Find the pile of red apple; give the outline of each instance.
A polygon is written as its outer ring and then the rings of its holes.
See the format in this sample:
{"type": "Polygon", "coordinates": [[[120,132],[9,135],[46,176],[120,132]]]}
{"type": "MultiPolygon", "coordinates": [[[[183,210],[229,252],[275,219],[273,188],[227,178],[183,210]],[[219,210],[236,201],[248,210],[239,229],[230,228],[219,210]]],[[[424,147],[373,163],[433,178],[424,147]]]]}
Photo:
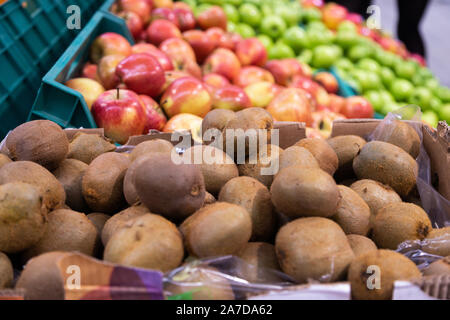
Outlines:
{"type": "Polygon", "coordinates": [[[277,121],[295,121],[302,122],[326,135],[334,119],[372,117],[374,112],[366,99],[359,97],[343,98],[336,95],[339,85],[331,73],[323,72],[313,76],[309,66],[295,59],[267,60],[267,51],[257,38],[242,39],[238,34],[227,32],[227,18],[222,8],[213,6],[195,15],[187,4],[180,2],[141,0],[119,0],[114,7],[115,12],[126,19],[127,24],[137,43],[133,46],[121,35],[114,33],[104,33],[96,38],[91,46],[90,61],[82,69],[82,77],[87,79],[71,79],[68,85],[82,93],[98,126],[104,128],[108,137],[119,143],[125,143],[131,135],[147,134],[152,129],[171,132],[180,129],[199,130],[202,118],[213,108],[222,108],[236,111],[250,107],[265,107],[277,121]]]}

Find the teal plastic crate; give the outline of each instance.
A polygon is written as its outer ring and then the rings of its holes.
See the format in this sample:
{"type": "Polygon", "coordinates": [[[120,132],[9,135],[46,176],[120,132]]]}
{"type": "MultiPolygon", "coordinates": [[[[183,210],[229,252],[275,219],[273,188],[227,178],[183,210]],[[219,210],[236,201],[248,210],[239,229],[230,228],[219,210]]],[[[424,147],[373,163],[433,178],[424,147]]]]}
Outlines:
{"type": "Polygon", "coordinates": [[[99,10],[105,13],[112,14],[110,11],[110,10],[112,6],[116,1],[117,0],[106,0],[102,6],[101,6],[99,10]]]}
{"type": "Polygon", "coordinates": [[[35,101],[28,118],[28,120],[46,119],[55,122],[64,128],[95,128],[96,124],[81,94],[78,92],[65,86],[64,83],[68,80],[78,75],[83,65],[89,58],[89,53],[90,47],[95,38],[106,32],[114,32],[122,35],[128,39],[132,45],[133,40],[124,20],[113,15],[107,15],[99,10],[92,18],[82,31],[74,40],[43,79],[35,101]]]}
{"type": "Polygon", "coordinates": [[[13,128],[26,121],[43,76],[51,67],[80,30],[69,30],[66,26],[66,20],[69,16],[66,11],[69,5],[78,5],[81,10],[81,24],[84,26],[103,2],[102,0],[10,0],[0,6],[0,136],[3,137],[13,128]]]}

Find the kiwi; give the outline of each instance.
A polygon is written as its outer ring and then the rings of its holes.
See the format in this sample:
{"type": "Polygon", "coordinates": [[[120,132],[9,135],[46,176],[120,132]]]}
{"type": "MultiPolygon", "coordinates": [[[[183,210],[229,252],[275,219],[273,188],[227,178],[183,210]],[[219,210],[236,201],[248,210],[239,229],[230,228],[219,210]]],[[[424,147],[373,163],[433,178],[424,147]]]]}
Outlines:
{"type": "Polygon", "coordinates": [[[431,230],[427,236],[422,243],[422,250],[428,253],[436,255],[445,257],[450,255],[450,226],[442,228],[431,230]]]}
{"type": "Polygon", "coordinates": [[[28,248],[38,242],[43,235],[47,227],[47,210],[43,204],[42,197],[38,189],[32,185],[19,182],[12,182],[0,186],[0,251],[8,253],[16,253],[28,248]]]}
{"type": "Polygon", "coordinates": [[[106,222],[102,230],[101,237],[103,245],[106,246],[109,240],[115,232],[125,226],[128,221],[134,218],[145,214],[150,213],[147,208],[141,205],[142,206],[133,206],[126,209],[114,215],[109,219],[106,222]]]}
{"type": "Polygon", "coordinates": [[[168,153],[172,152],[173,146],[169,141],[161,139],[154,139],[152,140],[145,141],[141,143],[140,143],[131,151],[130,155],[130,159],[132,162],[134,161],[141,156],[145,154],[157,152],[168,153]]]}
{"type": "Polygon", "coordinates": [[[43,253],[62,250],[70,252],[75,251],[92,256],[94,253],[95,243],[97,235],[97,230],[93,223],[89,220],[85,214],[70,210],[64,209],[59,209],[48,213],[48,225],[44,234],[37,243],[22,253],[25,260],[43,253]]]}
{"type": "Polygon", "coordinates": [[[415,160],[406,152],[402,149],[394,145],[385,142],[377,141],[372,141],[363,146],[359,154],[355,158],[353,162],[353,169],[359,179],[372,179],[391,186],[400,196],[407,196],[416,184],[416,178],[418,174],[418,166],[415,160]]]}
{"type": "Polygon", "coordinates": [[[234,160],[221,150],[212,146],[196,145],[186,150],[182,156],[186,164],[198,164],[204,178],[205,188],[208,192],[216,196],[226,182],[235,177],[239,176],[239,172],[234,160]]]}
{"type": "Polygon", "coordinates": [[[370,239],[364,236],[356,234],[349,234],[348,233],[347,238],[352,249],[356,257],[357,257],[370,251],[377,250],[377,247],[374,242],[370,239]]]}
{"type": "Polygon", "coordinates": [[[111,217],[108,215],[101,213],[91,213],[87,215],[87,217],[92,223],[95,227],[97,231],[97,234],[95,242],[94,251],[94,256],[97,257],[99,256],[103,249],[103,245],[101,239],[102,232],[105,224],[111,217]]]}
{"type": "Polygon", "coordinates": [[[329,174],[322,170],[317,168],[307,168],[300,166],[292,166],[281,170],[276,176],[270,189],[274,206],[279,212],[291,218],[295,218],[305,216],[315,216],[330,217],[335,213],[341,198],[338,187],[333,179],[329,174]]]}
{"type": "Polygon", "coordinates": [[[59,252],[58,251],[45,253],[28,261],[16,284],[15,289],[25,289],[25,300],[64,300],[65,294],[63,281],[57,262],[67,254],[67,252],[59,252]]]}
{"type": "Polygon", "coordinates": [[[345,186],[339,185],[338,187],[341,198],[336,212],[331,218],[339,224],[346,234],[358,234],[364,236],[368,234],[370,227],[370,208],[358,194],[350,188],[345,186]]]}
{"type": "Polygon", "coordinates": [[[104,260],[111,262],[129,266],[158,270],[164,272],[169,271],[179,266],[183,259],[184,253],[182,236],[175,225],[166,219],[158,215],[148,213],[134,218],[128,221],[124,227],[114,233],[107,243],[104,253],[104,260]]]}
{"type": "Polygon", "coordinates": [[[164,290],[167,297],[179,295],[185,293],[189,293],[190,298],[193,300],[234,300],[235,298],[232,288],[226,277],[215,268],[202,266],[202,267],[185,268],[174,275],[172,279],[164,282],[164,290]]]}
{"type": "Polygon", "coordinates": [[[421,273],[415,264],[406,257],[401,254],[391,250],[382,250],[370,251],[355,258],[350,265],[348,273],[348,280],[351,286],[351,294],[353,299],[360,300],[387,300],[392,298],[394,282],[398,280],[409,280],[421,278],[421,273]],[[376,270],[369,268],[374,266],[378,267],[379,273],[379,288],[375,286],[377,281],[372,281],[371,277],[377,278],[376,270]],[[369,283],[375,287],[368,286],[369,283]]]}
{"type": "Polygon", "coordinates": [[[54,175],[63,186],[66,194],[66,203],[71,209],[82,212],[86,212],[88,209],[88,207],[82,193],[82,179],[85,172],[88,167],[87,163],[74,159],[66,159],[61,162],[59,167],[55,170],[53,172],[54,175]]]}
{"type": "Polygon", "coordinates": [[[207,130],[216,129],[220,132],[224,129],[227,123],[232,119],[236,118],[235,112],[225,109],[214,109],[207,113],[202,122],[202,135],[205,139],[204,143],[209,145],[212,141],[208,138],[212,138],[211,134],[214,133],[207,130]]]}
{"type": "Polygon", "coordinates": [[[64,205],[66,198],[64,188],[60,182],[45,168],[33,162],[27,161],[18,161],[5,164],[0,170],[0,184],[5,184],[11,182],[22,182],[30,184],[36,187],[43,198],[43,202],[46,208],[50,211],[61,207],[64,205]]]}
{"type": "Polygon", "coordinates": [[[278,260],[283,271],[300,283],[304,283],[310,280],[315,280],[323,282],[331,282],[343,279],[346,275],[347,269],[354,257],[353,252],[343,230],[333,221],[329,219],[318,217],[308,217],[294,220],[283,226],[279,231],[276,237],[275,247],[278,260]]]}
{"type": "Polygon", "coordinates": [[[184,237],[186,248],[191,255],[201,258],[205,257],[225,255],[235,253],[239,250],[249,241],[252,231],[252,222],[249,213],[241,206],[229,203],[221,202],[217,202],[202,208],[189,217],[181,224],[180,229],[184,237]]]}
{"type": "Polygon", "coordinates": [[[424,276],[445,275],[449,275],[450,277],[450,255],[439,260],[432,262],[428,267],[423,270],[423,274],[424,276]]]}
{"type": "Polygon", "coordinates": [[[357,156],[361,149],[366,143],[364,139],[358,136],[354,135],[345,135],[331,138],[327,140],[328,143],[335,152],[338,158],[338,169],[335,175],[342,177],[347,177],[352,175],[353,171],[352,165],[353,163],[353,159],[357,156]]]}
{"type": "Polygon", "coordinates": [[[316,159],[319,164],[320,168],[331,175],[333,175],[337,169],[339,163],[338,158],[335,151],[331,147],[324,139],[318,138],[306,138],[296,142],[295,146],[303,147],[310,151],[316,159]]]}
{"type": "Polygon", "coordinates": [[[70,143],[69,148],[68,158],[76,159],[85,163],[89,165],[92,161],[100,155],[104,153],[111,152],[115,150],[116,146],[104,137],[103,137],[98,134],[88,134],[79,132],[75,134],[70,143]]]}
{"type": "Polygon", "coordinates": [[[312,168],[320,168],[319,164],[316,159],[308,149],[302,147],[296,146],[291,146],[282,152],[279,157],[279,170],[283,169],[290,166],[297,165],[312,168]]]}
{"type": "Polygon", "coordinates": [[[406,123],[399,120],[395,120],[380,132],[376,139],[379,141],[383,141],[394,145],[399,147],[409,154],[415,159],[418,157],[420,150],[420,146],[421,142],[418,133],[411,126],[406,123]]]}
{"type": "Polygon", "coordinates": [[[254,178],[259,181],[267,187],[270,187],[273,181],[274,175],[278,173],[279,169],[279,156],[283,154],[283,150],[277,146],[269,144],[266,148],[260,149],[258,153],[253,155],[250,155],[248,159],[246,159],[245,163],[238,165],[239,175],[244,176],[248,176],[254,178]]]}
{"type": "Polygon", "coordinates": [[[131,206],[139,203],[140,201],[139,197],[136,190],[134,183],[134,178],[136,170],[145,160],[152,157],[156,153],[148,153],[141,156],[137,159],[131,163],[125,174],[123,185],[123,191],[126,202],[131,206]]]}
{"type": "Polygon", "coordinates": [[[205,198],[203,206],[205,206],[216,202],[216,198],[211,194],[208,192],[205,193],[205,198]]]}
{"type": "Polygon", "coordinates": [[[142,162],[135,172],[134,183],[138,196],[142,202],[151,212],[162,215],[171,220],[177,221],[181,221],[203,206],[205,195],[205,185],[203,176],[200,169],[197,165],[181,164],[182,157],[173,160],[170,154],[157,153],[152,155],[152,157],[142,162]],[[180,163],[180,164],[173,163],[175,161],[180,163]]]}
{"type": "Polygon", "coordinates": [[[84,198],[92,211],[106,213],[113,213],[124,207],[126,203],[123,192],[123,182],[126,171],[130,163],[128,157],[119,153],[109,152],[100,155],[91,162],[82,179],[82,190],[84,198]]]}
{"type": "Polygon", "coordinates": [[[407,240],[422,240],[427,237],[428,233],[433,229],[429,218],[426,212],[421,208],[413,204],[401,202],[403,203],[393,203],[386,206],[379,210],[374,221],[372,238],[379,248],[383,248],[395,250],[399,244],[407,240]]]}
{"type": "Polygon", "coordinates": [[[377,181],[372,180],[368,179],[362,179],[364,180],[359,180],[351,184],[350,188],[358,194],[366,203],[369,207],[371,212],[370,223],[372,227],[376,215],[379,209],[389,204],[394,203],[399,203],[403,201],[398,194],[390,187],[377,181]]]}
{"type": "Polygon", "coordinates": [[[13,282],[14,275],[13,272],[13,267],[11,262],[7,255],[1,252],[0,253],[0,289],[9,288],[12,286],[13,282]]]}
{"type": "Polygon", "coordinates": [[[55,169],[67,156],[69,149],[69,141],[64,131],[54,122],[47,120],[35,120],[23,124],[17,127],[9,133],[6,139],[6,146],[9,152],[11,159],[15,161],[32,161],[37,163],[50,170],[55,169]]]}
{"type": "Polygon", "coordinates": [[[240,176],[232,179],[226,183],[220,192],[218,201],[232,203],[244,207],[251,216],[252,224],[252,234],[250,240],[255,241],[271,240],[275,232],[276,224],[276,215],[274,211],[269,190],[261,183],[252,177],[240,176]]]}
{"type": "Polygon", "coordinates": [[[4,165],[9,163],[13,161],[10,158],[4,154],[0,153],[0,168],[4,166],[4,165]]]}
{"type": "Polygon", "coordinates": [[[235,255],[245,261],[246,265],[243,266],[242,274],[242,278],[252,283],[263,282],[273,282],[278,280],[276,276],[272,271],[281,271],[277,258],[274,245],[263,242],[249,242],[235,255]]]}

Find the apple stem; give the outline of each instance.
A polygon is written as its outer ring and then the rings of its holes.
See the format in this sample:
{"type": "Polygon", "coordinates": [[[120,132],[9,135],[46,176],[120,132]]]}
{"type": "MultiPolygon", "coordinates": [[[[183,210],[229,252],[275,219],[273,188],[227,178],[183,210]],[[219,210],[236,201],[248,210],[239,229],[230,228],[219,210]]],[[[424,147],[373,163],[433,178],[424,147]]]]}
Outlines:
{"type": "Polygon", "coordinates": [[[116,97],[118,101],[119,97],[119,92],[120,94],[119,90],[121,89],[117,88],[116,91],[116,97]]]}

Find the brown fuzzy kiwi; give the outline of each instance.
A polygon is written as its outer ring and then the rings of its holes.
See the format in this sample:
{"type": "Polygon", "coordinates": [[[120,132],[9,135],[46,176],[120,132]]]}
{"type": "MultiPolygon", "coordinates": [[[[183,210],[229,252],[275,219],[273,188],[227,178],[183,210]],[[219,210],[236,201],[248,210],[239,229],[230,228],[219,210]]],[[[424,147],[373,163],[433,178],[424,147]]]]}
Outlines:
{"type": "Polygon", "coordinates": [[[327,140],[328,143],[335,152],[338,158],[338,169],[336,173],[338,176],[345,177],[351,175],[353,171],[352,164],[353,164],[353,160],[360,151],[362,147],[367,143],[363,138],[355,135],[345,135],[331,138],[327,140]]]}
{"type": "Polygon", "coordinates": [[[37,243],[23,252],[23,258],[26,260],[46,252],[62,250],[70,252],[75,251],[92,256],[94,253],[95,243],[97,235],[97,230],[93,223],[89,220],[85,214],[70,210],[64,209],[59,209],[48,213],[48,225],[44,234],[37,243]]]}
{"type": "Polygon", "coordinates": [[[283,169],[290,166],[297,165],[312,168],[320,168],[319,164],[316,159],[311,152],[307,149],[302,147],[296,146],[292,146],[282,151],[279,157],[279,170],[283,169]]]}
{"type": "Polygon", "coordinates": [[[370,209],[371,213],[370,224],[372,226],[378,210],[387,205],[393,203],[399,203],[403,201],[398,194],[389,186],[381,183],[377,181],[368,179],[363,179],[355,182],[350,185],[350,188],[353,190],[366,202],[370,209]]]}
{"type": "Polygon", "coordinates": [[[130,161],[127,156],[119,153],[110,152],[102,154],[92,161],[85,173],[82,179],[82,189],[83,195],[88,205],[92,211],[106,213],[113,213],[125,206],[125,200],[123,192],[123,182],[126,171],[129,167],[130,161]]]}
{"type": "Polygon", "coordinates": [[[274,121],[271,115],[264,108],[252,107],[236,112],[235,117],[227,122],[222,131],[223,137],[224,149],[233,159],[237,159],[237,163],[239,164],[243,163],[244,159],[251,153],[257,152],[258,147],[262,144],[270,144],[271,138],[271,129],[272,131],[274,121]],[[245,152],[238,155],[239,145],[245,146],[245,152]],[[256,150],[252,150],[250,143],[252,141],[256,142],[256,150]],[[227,139],[227,131],[232,133],[233,140],[228,142],[230,135],[227,139]],[[233,146],[232,150],[226,145],[231,143],[233,146]],[[259,140],[263,136],[264,141],[259,140]]]}
{"type": "Polygon", "coordinates": [[[388,127],[381,131],[379,136],[377,136],[377,140],[386,142],[395,145],[399,147],[409,154],[415,159],[418,157],[420,150],[420,146],[421,142],[418,133],[411,126],[406,123],[399,120],[394,120],[388,127]]]}
{"type": "Polygon", "coordinates": [[[123,210],[120,212],[114,215],[109,219],[106,222],[103,228],[101,235],[102,242],[104,246],[105,246],[114,233],[118,230],[125,226],[128,221],[134,218],[151,212],[144,206],[140,205],[138,206],[133,206],[123,210]]]}
{"type": "Polygon", "coordinates": [[[87,164],[89,164],[96,158],[101,154],[114,151],[116,148],[116,146],[104,137],[103,137],[98,134],[89,134],[78,132],[80,133],[75,134],[70,143],[69,148],[68,158],[71,158],[79,160],[87,164]]]}
{"type": "Polygon", "coordinates": [[[318,217],[309,217],[307,218],[299,218],[287,224],[280,229],[276,237],[275,247],[277,256],[282,270],[287,274],[299,282],[304,283],[311,279],[323,282],[331,282],[339,280],[345,277],[349,265],[355,257],[344,232],[335,222],[329,219],[318,217]]]}
{"type": "MultiPolygon", "coordinates": [[[[381,250],[371,251],[355,258],[350,265],[348,273],[348,280],[351,285],[351,290],[352,298],[358,300],[387,300],[392,298],[394,281],[401,280],[411,280],[421,278],[421,273],[415,264],[406,257],[401,254],[391,250],[381,250]],[[370,277],[376,275],[375,270],[371,270],[369,266],[377,266],[379,269],[379,280],[380,287],[370,289],[368,285],[368,281],[370,277]]],[[[375,280],[370,283],[376,285],[375,280]]]]}
{"type": "Polygon", "coordinates": [[[151,158],[145,160],[136,170],[134,180],[134,184],[138,195],[143,204],[153,213],[160,214],[173,221],[181,221],[203,206],[205,195],[205,185],[203,176],[200,169],[197,165],[181,164],[182,157],[174,160],[180,161],[180,164],[175,164],[170,154],[157,153],[153,154],[151,158]]]}
{"type": "Polygon", "coordinates": [[[4,165],[9,163],[13,161],[10,158],[4,154],[0,153],[0,168],[4,166],[4,165]]]}
{"type": "Polygon", "coordinates": [[[220,192],[218,200],[222,202],[226,202],[239,205],[245,208],[250,215],[252,220],[252,232],[251,241],[258,241],[271,240],[276,230],[276,225],[277,219],[271,201],[271,196],[267,187],[252,177],[240,176],[232,179],[226,183],[220,192]]]}
{"type": "Polygon", "coordinates": [[[6,140],[6,146],[9,152],[11,159],[16,161],[32,161],[37,163],[50,170],[55,169],[67,156],[69,149],[69,141],[64,131],[54,122],[47,120],[35,120],[20,125],[10,132],[6,140]]]}
{"type": "Polygon", "coordinates": [[[360,196],[354,191],[348,187],[341,185],[338,186],[341,197],[336,213],[331,218],[339,224],[346,234],[352,234],[367,235],[370,229],[370,208],[360,196]]]}
{"type": "Polygon", "coordinates": [[[12,182],[0,186],[0,251],[8,253],[16,253],[26,249],[37,243],[44,234],[47,227],[47,210],[43,204],[42,196],[38,189],[32,185],[19,182],[12,182]]]}
{"type": "Polygon", "coordinates": [[[423,275],[426,276],[442,275],[446,275],[450,276],[450,255],[439,260],[432,262],[428,267],[423,270],[423,275]]]}
{"type": "Polygon", "coordinates": [[[205,192],[205,198],[203,206],[205,206],[216,202],[216,198],[211,194],[209,192],[205,192]]]}
{"type": "Polygon", "coordinates": [[[450,226],[442,228],[431,230],[427,236],[422,242],[422,250],[428,253],[445,257],[450,255],[450,226]]]}
{"type": "Polygon", "coordinates": [[[335,152],[331,147],[324,139],[318,138],[306,138],[296,142],[295,146],[303,147],[310,151],[319,163],[320,168],[331,175],[333,175],[337,169],[339,163],[338,158],[335,152]]]}
{"type": "Polygon", "coordinates": [[[0,169],[0,184],[4,184],[10,182],[22,182],[30,184],[36,187],[43,197],[43,202],[48,211],[60,208],[64,205],[66,199],[66,195],[62,184],[45,168],[33,162],[27,161],[15,161],[17,162],[12,162],[5,165],[0,169]]]}
{"type": "Polygon", "coordinates": [[[226,277],[215,268],[213,267],[199,267],[182,269],[181,271],[174,275],[172,279],[164,282],[164,290],[167,297],[178,295],[189,292],[192,300],[234,300],[235,298],[232,288],[226,277]]]}
{"type": "Polygon", "coordinates": [[[131,151],[130,155],[130,159],[132,162],[134,161],[141,156],[149,153],[160,152],[165,153],[169,153],[173,150],[173,146],[169,141],[161,139],[154,139],[152,140],[145,141],[141,143],[140,143],[131,151]]]}
{"type": "Polygon", "coordinates": [[[137,159],[131,163],[126,172],[123,183],[123,191],[126,202],[131,206],[139,203],[140,200],[135,187],[134,180],[135,173],[138,167],[147,159],[152,157],[156,153],[149,153],[141,156],[137,159]]]}
{"type": "Polygon", "coordinates": [[[13,282],[14,275],[13,272],[13,267],[11,262],[7,255],[1,252],[0,253],[0,289],[9,288],[12,286],[13,282]]]}
{"type": "Polygon", "coordinates": [[[243,266],[242,277],[243,278],[250,282],[275,282],[277,277],[272,271],[281,271],[276,254],[274,245],[263,242],[249,242],[235,255],[245,261],[246,265],[243,266]]]}
{"type": "Polygon", "coordinates": [[[87,218],[92,222],[95,227],[97,231],[97,234],[95,242],[94,253],[93,255],[96,257],[100,257],[100,255],[103,250],[103,246],[101,238],[102,232],[104,227],[106,223],[111,217],[108,215],[101,213],[91,213],[87,215],[87,218]]]}
{"type": "Polygon", "coordinates": [[[87,163],[74,159],[66,159],[61,162],[59,167],[55,170],[53,172],[54,175],[63,186],[66,194],[66,204],[72,209],[76,211],[85,212],[89,209],[82,193],[82,179],[84,174],[88,167],[87,163]]]}
{"type": "Polygon", "coordinates": [[[204,257],[225,255],[234,253],[241,249],[250,239],[252,231],[252,222],[249,213],[241,206],[229,203],[221,202],[217,202],[208,206],[202,208],[189,217],[181,224],[180,229],[184,237],[186,248],[191,255],[201,258],[204,257]]]}
{"type": "Polygon", "coordinates": [[[245,163],[238,165],[239,175],[244,176],[248,176],[254,178],[259,181],[264,185],[269,188],[273,181],[273,177],[278,173],[279,169],[279,157],[283,154],[283,150],[277,146],[269,144],[266,149],[262,149],[255,155],[250,155],[248,159],[245,160],[245,163]]]}
{"type": "Polygon", "coordinates": [[[105,248],[104,255],[104,260],[128,266],[159,270],[163,272],[169,271],[179,266],[183,260],[184,252],[182,236],[175,225],[166,219],[158,215],[148,213],[134,218],[126,223],[124,227],[116,231],[109,240],[105,248]]]}
{"type": "Polygon", "coordinates": [[[347,238],[352,249],[356,257],[357,257],[370,251],[377,250],[377,247],[374,242],[370,239],[364,236],[356,234],[349,234],[348,233],[347,238]]]}
{"type": "Polygon", "coordinates": [[[187,164],[198,164],[204,178],[205,186],[206,191],[214,195],[217,195],[223,186],[231,179],[239,176],[238,168],[231,157],[219,149],[211,146],[197,145],[186,150],[183,155],[183,158],[187,164]]]}
{"type": "Polygon", "coordinates": [[[375,218],[373,228],[372,238],[379,248],[383,248],[395,250],[399,244],[407,240],[422,240],[427,237],[428,233],[433,229],[429,218],[426,212],[421,208],[413,204],[407,203],[394,203],[386,206],[379,210],[375,218]]]}
{"type": "Polygon", "coordinates": [[[323,170],[315,168],[307,168],[300,166],[291,166],[280,171],[276,176],[270,189],[274,206],[279,212],[291,218],[295,218],[305,216],[314,216],[331,217],[336,211],[341,197],[337,185],[331,176],[323,170]]]}
{"type": "Polygon", "coordinates": [[[225,109],[214,109],[207,113],[202,122],[202,136],[206,139],[203,144],[210,144],[212,141],[208,138],[212,138],[213,131],[208,132],[208,130],[215,129],[219,130],[217,132],[222,132],[228,122],[236,117],[235,112],[225,109]]]}
{"type": "Polygon", "coordinates": [[[406,152],[402,149],[394,145],[385,142],[377,141],[371,141],[364,146],[358,156],[356,156],[353,162],[353,168],[355,173],[359,179],[372,179],[391,186],[400,196],[407,196],[416,184],[416,179],[418,172],[418,166],[415,160],[406,152]]]}
{"type": "Polygon", "coordinates": [[[28,261],[15,286],[16,289],[25,289],[25,300],[63,300],[65,296],[63,280],[57,263],[63,257],[69,253],[65,252],[60,252],[57,251],[45,253],[28,261]]]}

